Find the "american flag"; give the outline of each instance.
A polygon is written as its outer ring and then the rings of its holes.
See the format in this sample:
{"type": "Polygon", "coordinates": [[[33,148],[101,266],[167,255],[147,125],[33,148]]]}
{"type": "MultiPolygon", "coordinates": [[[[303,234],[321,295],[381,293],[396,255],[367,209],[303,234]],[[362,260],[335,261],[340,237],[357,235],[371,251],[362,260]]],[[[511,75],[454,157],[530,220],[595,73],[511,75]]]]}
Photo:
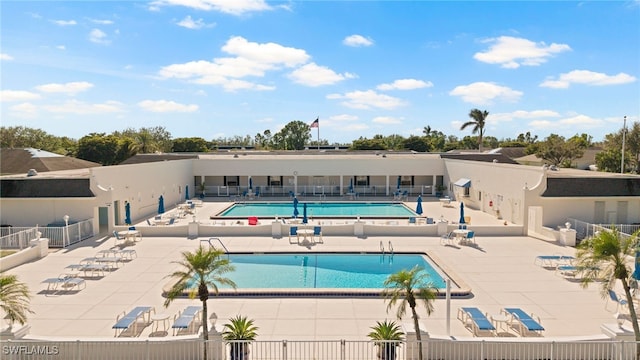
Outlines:
{"type": "Polygon", "coordinates": [[[311,123],[310,128],[319,128],[319,118],[316,119],[311,123]]]}

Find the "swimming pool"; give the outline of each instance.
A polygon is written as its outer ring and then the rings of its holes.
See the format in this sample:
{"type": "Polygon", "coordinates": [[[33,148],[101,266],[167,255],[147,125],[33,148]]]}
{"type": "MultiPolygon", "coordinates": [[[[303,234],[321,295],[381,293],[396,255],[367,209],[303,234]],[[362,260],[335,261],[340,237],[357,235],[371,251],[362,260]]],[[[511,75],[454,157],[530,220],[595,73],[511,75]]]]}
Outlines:
{"type": "MultiPolygon", "coordinates": [[[[226,296],[370,296],[379,296],[384,287],[383,283],[389,275],[403,269],[410,269],[417,265],[423,267],[428,274],[433,286],[443,292],[446,286],[445,279],[450,277],[424,253],[284,253],[257,254],[253,253],[236,253],[227,255],[236,270],[225,275],[236,283],[237,289],[221,286],[219,295],[226,296]]],[[[460,290],[454,282],[451,287],[460,290]]]]}
{"type": "MultiPolygon", "coordinates": [[[[305,203],[307,206],[307,216],[312,218],[317,217],[375,217],[387,218],[416,216],[416,213],[402,203],[376,202],[307,202],[299,201],[297,208],[299,213],[297,217],[302,217],[305,203]]],[[[249,203],[237,203],[224,210],[217,216],[224,217],[240,217],[245,218],[249,216],[268,217],[293,217],[294,207],[292,202],[251,202],[249,203]]]]}

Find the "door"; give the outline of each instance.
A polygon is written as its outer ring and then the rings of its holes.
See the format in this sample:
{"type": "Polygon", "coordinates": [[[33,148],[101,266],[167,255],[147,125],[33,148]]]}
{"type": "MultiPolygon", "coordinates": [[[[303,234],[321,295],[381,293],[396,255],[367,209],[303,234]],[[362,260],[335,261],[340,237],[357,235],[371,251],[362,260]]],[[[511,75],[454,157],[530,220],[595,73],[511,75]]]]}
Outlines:
{"type": "Polygon", "coordinates": [[[99,207],[98,212],[99,218],[98,216],[99,228],[99,233],[104,233],[108,232],[109,228],[109,208],[107,207],[99,207]]]}

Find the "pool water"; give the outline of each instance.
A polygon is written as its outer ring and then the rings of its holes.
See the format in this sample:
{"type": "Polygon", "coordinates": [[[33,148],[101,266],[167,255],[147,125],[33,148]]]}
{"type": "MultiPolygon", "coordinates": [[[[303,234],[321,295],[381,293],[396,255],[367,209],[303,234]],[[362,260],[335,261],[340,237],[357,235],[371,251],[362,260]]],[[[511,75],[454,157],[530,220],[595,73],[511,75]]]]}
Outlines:
{"type": "Polygon", "coordinates": [[[317,288],[330,289],[384,289],[384,282],[390,274],[395,273],[403,269],[409,270],[419,264],[429,275],[429,279],[435,288],[444,289],[445,285],[444,274],[438,269],[437,265],[432,264],[425,254],[322,253],[306,254],[292,253],[281,253],[277,254],[230,254],[229,259],[236,270],[225,275],[234,281],[239,289],[313,289],[317,288]]]}
{"type": "MultiPolygon", "coordinates": [[[[307,217],[313,217],[383,217],[387,218],[416,216],[416,213],[402,203],[350,202],[304,202],[300,201],[297,206],[298,212],[298,217],[303,217],[304,204],[307,203],[307,217]]],[[[224,217],[246,217],[250,216],[267,217],[293,217],[294,207],[292,202],[250,202],[252,203],[235,204],[218,215],[224,217]]]]}

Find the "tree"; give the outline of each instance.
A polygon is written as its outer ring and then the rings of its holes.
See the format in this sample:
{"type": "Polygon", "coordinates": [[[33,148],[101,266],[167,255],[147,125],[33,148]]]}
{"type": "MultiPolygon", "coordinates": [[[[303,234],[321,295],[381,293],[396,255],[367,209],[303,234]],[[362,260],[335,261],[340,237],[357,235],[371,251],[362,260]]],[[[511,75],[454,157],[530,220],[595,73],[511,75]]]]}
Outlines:
{"type": "Polygon", "coordinates": [[[117,137],[113,135],[105,135],[105,133],[92,133],[81,138],[78,143],[77,157],[82,159],[99,163],[103,165],[113,165],[117,163],[116,161],[119,142],[117,137]]]}
{"type": "Polygon", "coordinates": [[[640,358],[640,329],[629,282],[633,271],[629,265],[628,258],[635,258],[635,253],[638,249],[638,241],[640,234],[640,230],[635,232],[632,236],[622,236],[616,227],[609,230],[599,231],[596,235],[581,242],[576,253],[576,265],[582,278],[581,285],[586,288],[592,281],[605,279],[601,283],[601,290],[603,298],[608,296],[608,291],[613,289],[617,280],[621,282],[624,292],[637,344],[637,358],[640,358]]]}
{"type": "Polygon", "coordinates": [[[423,302],[428,316],[434,311],[433,302],[437,296],[437,291],[429,280],[429,276],[421,266],[416,266],[410,270],[401,270],[396,273],[390,275],[384,282],[383,296],[388,300],[387,311],[393,306],[400,301],[396,314],[398,321],[405,315],[408,305],[411,310],[417,340],[419,344],[419,360],[423,359],[421,339],[421,334],[416,307],[419,299],[423,302]]]}
{"type": "Polygon", "coordinates": [[[536,156],[550,162],[553,165],[568,167],[566,162],[570,163],[573,160],[579,158],[583,155],[584,151],[581,147],[580,142],[575,141],[567,142],[563,137],[556,134],[551,134],[542,142],[538,143],[538,148],[536,152],[536,156]]]}
{"type": "MultiPolygon", "coordinates": [[[[608,149],[603,151],[596,154],[595,158],[598,171],[620,173],[622,160],[621,155],[621,150],[608,149]]],[[[625,167],[627,167],[631,161],[629,158],[629,153],[625,152],[625,167]]]]}
{"type": "Polygon", "coordinates": [[[371,139],[361,137],[357,140],[354,140],[351,145],[349,150],[387,150],[388,148],[387,146],[381,138],[371,139]]]}
{"type": "Polygon", "coordinates": [[[482,151],[483,138],[486,118],[488,117],[489,113],[488,111],[482,111],[478,109],[472,109],[469,114],[469,117],[474,119],[465,123],[461,126],[460,130],[463,130],[469,126],[473,126],[472,134],[478,134],[478,142],[479,150],[482,151]]]}
{"type": "Polygon", "coordinates": [[[248,359],[249,350],[248,346],[249,342],[255,340],[258,328],[254,324],[254,320],[249,319],[245,316],[238,315],[235,317],[230,319],[230,323],[224,324],[224,330],[222,334],[223,339],[227,341],[232,341],[230,348],[230,356],[231,360],[243,360],[248,359]]]}
{"type": "Polygon", "coordinates": [[[30,302],[31,296],[27,285],[19,281],[15,275],[0,275],[0,307],[7,316],[11,324],[17,322],[23,326],[27,321],[27,313],[33,313],[30,308],[30,302]]]}
{"type": "Polygon", "coordinates": [[[403,147],[406,149],[415,151],[420,152],[427,152],[431,150],[430,144],[427,138],[425,137],[413,136],[408,137],[403,143],[403,147]]]}
{"type": "Polygon", "coordinates": [[[223,257],[224,253],[219,249],[200,247],[193,252],[182,252],[182,260],[172,262],[181,265],[182,269],[176,271],[168,276],[178,279],[166,295],[164,306],[168,307],[173,300],[182,295],[185,291],[189,291],[189,297],[193,299],[197,296],[203,305],[202,318],[204,346],[203,347],[203,359],[207,359],[208,322],[207,307],[207,302],[210,289],[217,295],[219,285],[228,285],[235,289],[236,285],[233,281],[223,276],[235,270],[229,259],[223,257]]]}
{"type": "Polygon", "coordinates": [[[272,139],[274,148],[284,150],[303,150],[308,141],[311,139],[310,129],[309,125],[304,122],[296,120],[285,125],[283,129],[274,135],[272,139]]]}
{"type": "Polygon", "coordinates": [[[206,140],[200,137],[192,137],[188,138],[177,138],[173,140],[173,145],[172,152],[208,152],[208,148],[206,140]]]}
{"type": "Polygon", "coordinates": [[[370,328],[373,330],[367,336],[379,347],[378,352],[378,358],[382,360],[394,360],[396,357],[396,347],[400,345],[400,342],[404,340],[403,334],[399,325],[398,326],[394,320],[390,322],[386,320],[382,322],[377,321],[376,325],[370,328]]]}
{"type": "MultiPolygon", "coordinates": [[[[625,169],[630,169],[636,173],[640,173],[640,122],[634,122],[627,130],[625,136],[625,169]]],[[[599,171],[620,172],[621,155],[622,147],[622,134],[623,130],[622,129],[616,133],[605,135],[604,148],[608,155],[602,159],[606,164],[613,163],[613,158],[617,158],[618,165],[614,166],[605,166],[605,164],[597,163],[599,171]],[[617,155],[613,155],[617,152],[617,155]]]]}

